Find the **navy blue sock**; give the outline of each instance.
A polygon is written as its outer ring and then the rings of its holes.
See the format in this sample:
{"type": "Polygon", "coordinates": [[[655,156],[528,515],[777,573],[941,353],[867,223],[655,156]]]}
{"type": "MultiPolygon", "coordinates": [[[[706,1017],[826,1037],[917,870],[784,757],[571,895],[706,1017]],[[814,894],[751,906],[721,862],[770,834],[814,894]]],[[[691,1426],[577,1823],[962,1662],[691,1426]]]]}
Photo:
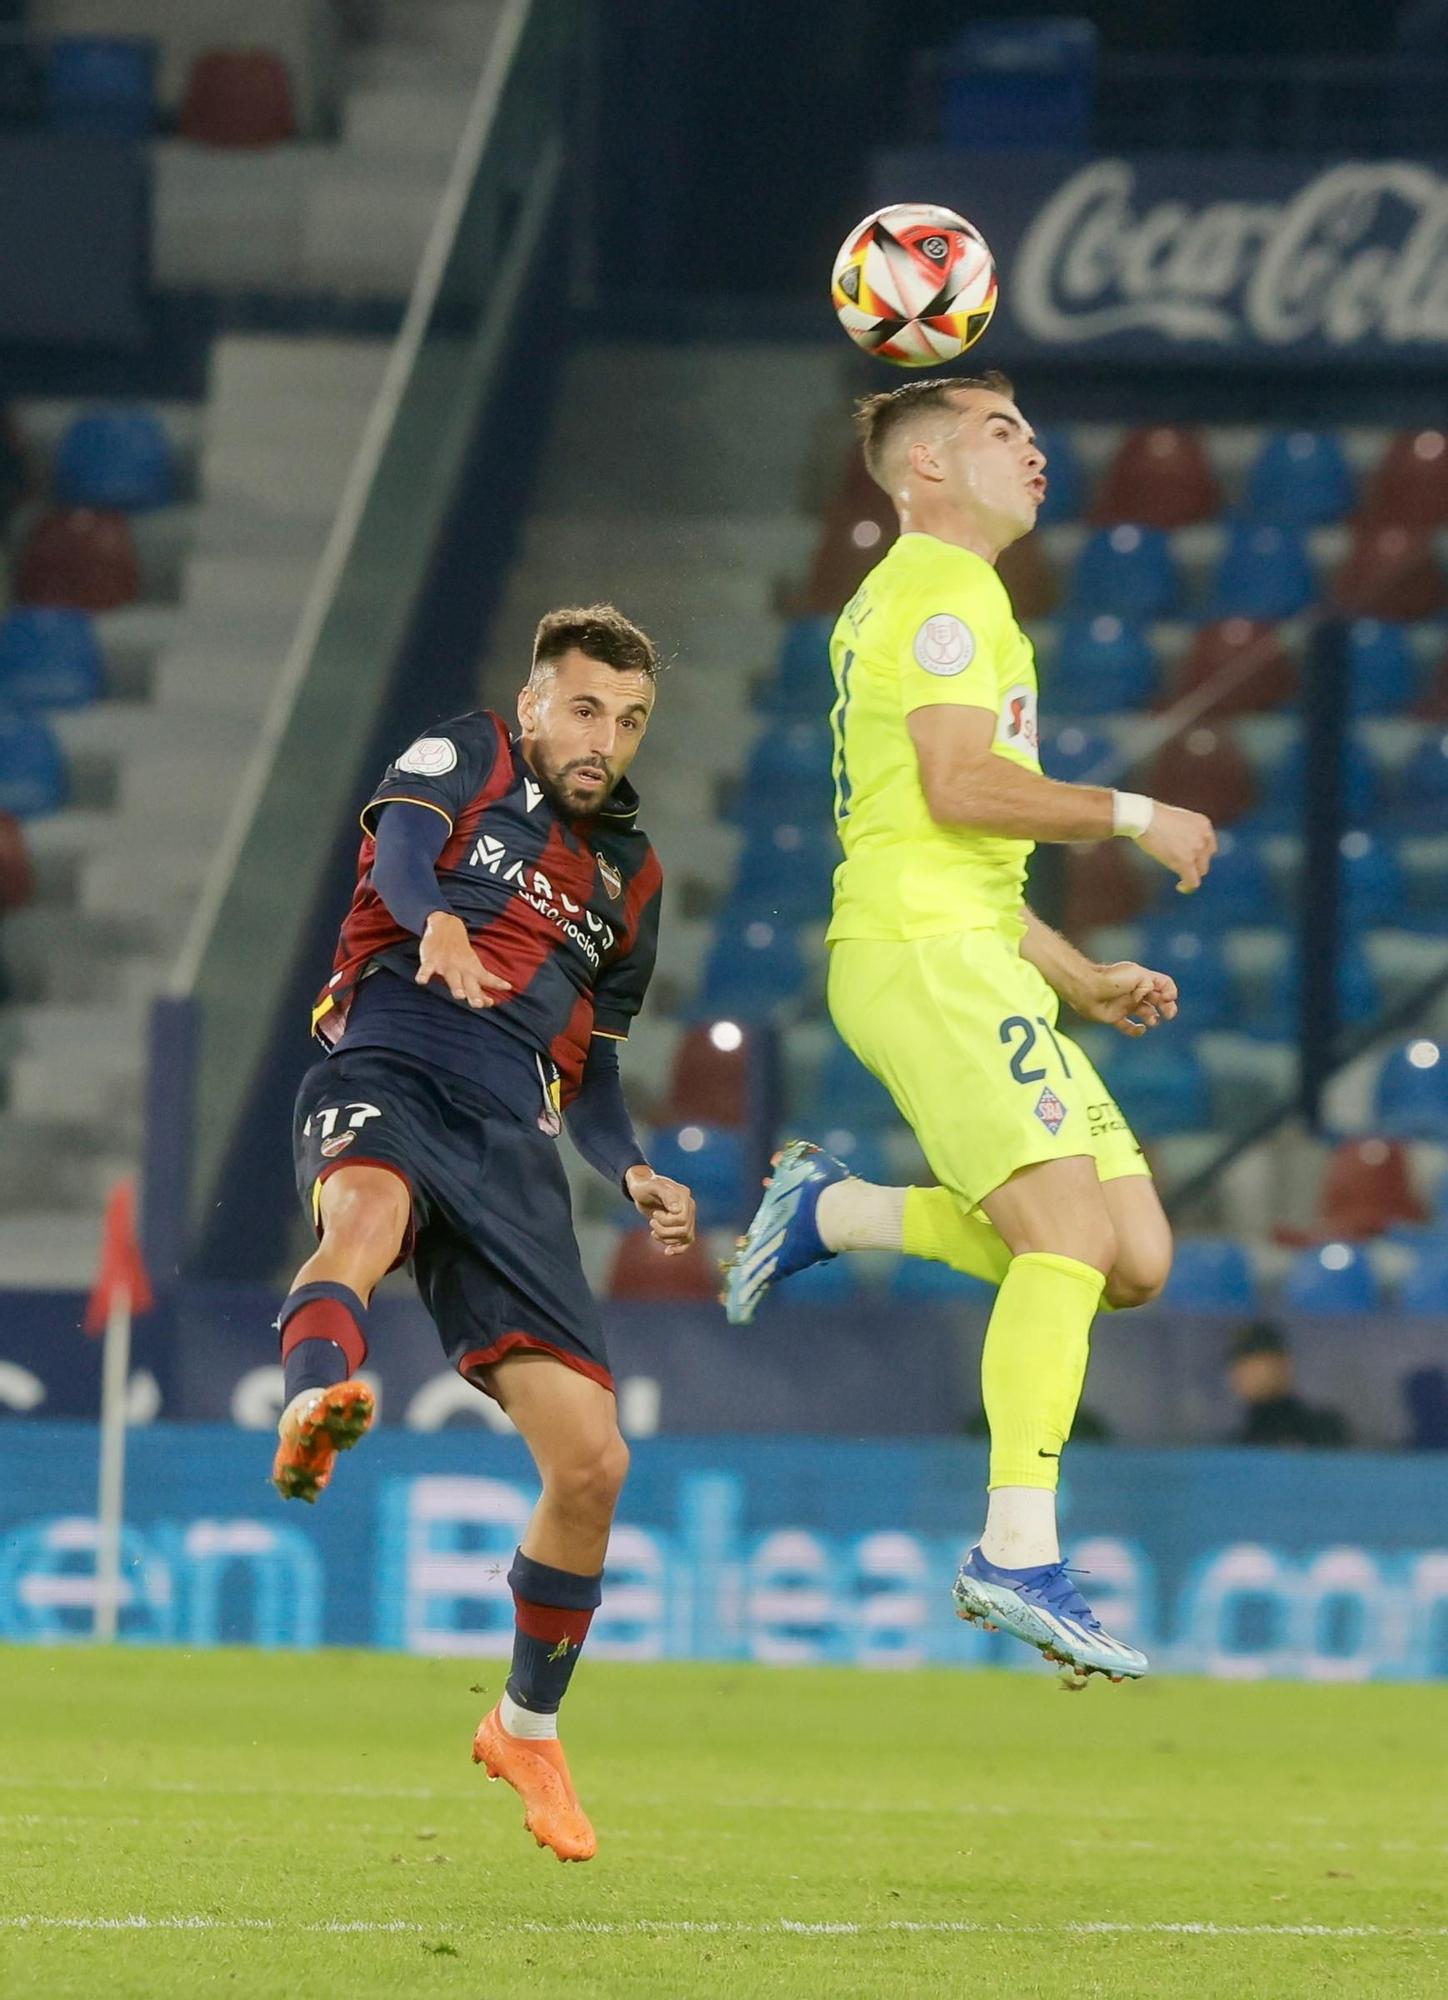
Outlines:
{"type": "Polygon", "coordinates": [[[526,1556],[520,1548],[507,1577],[515,1600],[515,1639],[511,1668],[506,1686],[507,1694],[518,1706],[536,1713],[556,1713],[565,1694],[593,1615],[601,1601],[603,1572],[588,1577],[557,1569],[526,1556]]]}
{"type": "Polygon", "coordinates": [[[359,1296],[347,1286],[333,1281],[317,1281],[297,1287],[288,1296],[277,1319],[285,1377],[284,1404],[306,1390],[330,1387],[355,1375],[364,1364],[367,1353],[366,1329],[367,1311],[359,1296]]]}

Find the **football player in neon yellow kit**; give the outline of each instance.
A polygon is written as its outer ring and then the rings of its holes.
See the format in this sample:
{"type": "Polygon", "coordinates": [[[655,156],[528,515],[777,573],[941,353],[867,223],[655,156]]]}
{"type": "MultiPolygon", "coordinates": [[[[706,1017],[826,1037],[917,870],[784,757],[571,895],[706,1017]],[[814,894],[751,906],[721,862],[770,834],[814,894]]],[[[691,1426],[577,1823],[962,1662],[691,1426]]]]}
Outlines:
{"type": "Polygon", "coordinates": [[[868,468],[898,509],[902,534],[843,611],[833,637],[836,820],[844,850],[830,928],[829,1010],[843,1039],[889,1088],[941,1185],[933,1189],[874,1188],[804,1141],[788,1146],[725,1281],[730,1319],[747,1321],[769,1284],[840,1249],[882,1247],[942,1260],[999,1285],[982,1356],[983,1399],[992,1437],[987,1525],[954,1586],[960,1615],[1003,1627],[1076,1671],[1139,1677],[1146,1657],[1105,1632],[1061,1564],[1054,1511],[1058,1469],[1084,1381],[1090,1324],[1100,1305],[1139,1305],[1158,1293],[1170,1269],[1171,1234],[1140,1149],[1092,1064],[1056,1024],[1060,997],[1086,1016],[1138,1035],[1176,1014],[1174,983],[1136,963],[1096,966],[1036,918],[1022,898],[1032,843],[1132,837],[1189,891],[1203,880],[1216,845],[1208,819],[1134,794],[1051,781],[1039,769],[1034,658],[994,567],[1001,550],[1031,529],[1045,491],[1044,458],[1004,376],[916,382],[862,402],[857,416],[868,468]]]}

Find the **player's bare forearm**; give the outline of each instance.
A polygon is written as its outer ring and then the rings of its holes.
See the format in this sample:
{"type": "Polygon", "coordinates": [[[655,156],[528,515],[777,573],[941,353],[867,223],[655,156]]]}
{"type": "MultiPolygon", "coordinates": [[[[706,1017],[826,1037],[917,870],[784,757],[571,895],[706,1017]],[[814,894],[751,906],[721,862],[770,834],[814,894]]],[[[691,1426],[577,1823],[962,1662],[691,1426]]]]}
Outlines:
{"type": "Polygon", "coordinates": [[[1025,906],[1026,929],[1020,945],[1021,954],[1073,1010],[1084,1019],[1108,1025],[1132,1039],[1176,1017],[1178,1006],[1178,990],[1170,977],[1128,960],[1105,965],[1090,959],[1025,906]]]}
{"type": "Polygon", "coordinates": [[[968,832],[1048,842],[1095,841],[1113,835],[1113,792],[1108,788],[1061,783],[994,753],[995,716],[981,708],[941,706],[915,710],[908,718],[928,810],[937,823],[968,832]]]}
{"type": "Polygon", "coordinates": [[[1090,995],[1100,968],[1058,932],[1048,925],[1027,906],[1022,908],[1027,928],[1020,945],[1021,956],[1034,966],[1057,994],[1081,1012],[1080,1003],[1090,995]]]}

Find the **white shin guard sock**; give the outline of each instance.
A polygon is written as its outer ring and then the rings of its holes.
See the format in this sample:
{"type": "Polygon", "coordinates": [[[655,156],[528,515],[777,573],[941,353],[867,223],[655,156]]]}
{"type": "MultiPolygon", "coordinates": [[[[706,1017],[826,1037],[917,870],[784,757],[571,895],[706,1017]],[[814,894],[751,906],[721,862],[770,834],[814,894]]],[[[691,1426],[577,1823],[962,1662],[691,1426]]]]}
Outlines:
{"type": "Polygon", "coordinates": [[[536,1740],[557,1738],[557,1712],[544,1714],[519,1707],[505,1691],[500,1701],[500,1719],[505,1732],[516,1738],[536,1740]]]}
{"type": "Polygon", "coordinates": [[[979,1545],[984,1558],[999,1568],[1017,1569],[1053,1563],[1061,1560],[1056,1519],[1056,1493],[1050,1489],[1002,1486],[989,1492],[987,1521],[979,1545]]]}
{"type": "Polygon", "coordinates": [[[875,1185],[853,1176],[824,1188],[816,1206],[816,1225],[824,1245],[831,1251],[902,1251],[906,1188],[875,1185]]]}

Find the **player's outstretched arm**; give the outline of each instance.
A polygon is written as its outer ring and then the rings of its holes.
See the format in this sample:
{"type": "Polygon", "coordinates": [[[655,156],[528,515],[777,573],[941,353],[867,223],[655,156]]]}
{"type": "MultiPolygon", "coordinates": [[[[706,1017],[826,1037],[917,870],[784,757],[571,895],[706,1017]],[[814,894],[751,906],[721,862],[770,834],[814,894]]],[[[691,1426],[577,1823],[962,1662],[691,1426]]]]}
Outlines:
{"type": "Polygon", "coordinates": [[[1083,1018],[1114,1027],[1133,1039],[1177,1015],[1179,991],[1171,977],[1130,961],[1102,964],[1089,959],[1026,907],[1026,930],[1021,943],[1021,955],[1038,969],[1049,985],[1083,1018]]]}
{"type": "Polygon", "coordinates": [[[918,708],[907,717],[928,810],[937,823],[983,834],[1045,842],[1098,841],[1121,835],[1135,837],[1146,852],[1176,873],[1182,890],[1196,889],[1205,875],[1216,846],[1212,824],[1203,816],[1108,788],[1062,783],[993,753],[997,722],[994,710],[942,703],[918,708]]]}

